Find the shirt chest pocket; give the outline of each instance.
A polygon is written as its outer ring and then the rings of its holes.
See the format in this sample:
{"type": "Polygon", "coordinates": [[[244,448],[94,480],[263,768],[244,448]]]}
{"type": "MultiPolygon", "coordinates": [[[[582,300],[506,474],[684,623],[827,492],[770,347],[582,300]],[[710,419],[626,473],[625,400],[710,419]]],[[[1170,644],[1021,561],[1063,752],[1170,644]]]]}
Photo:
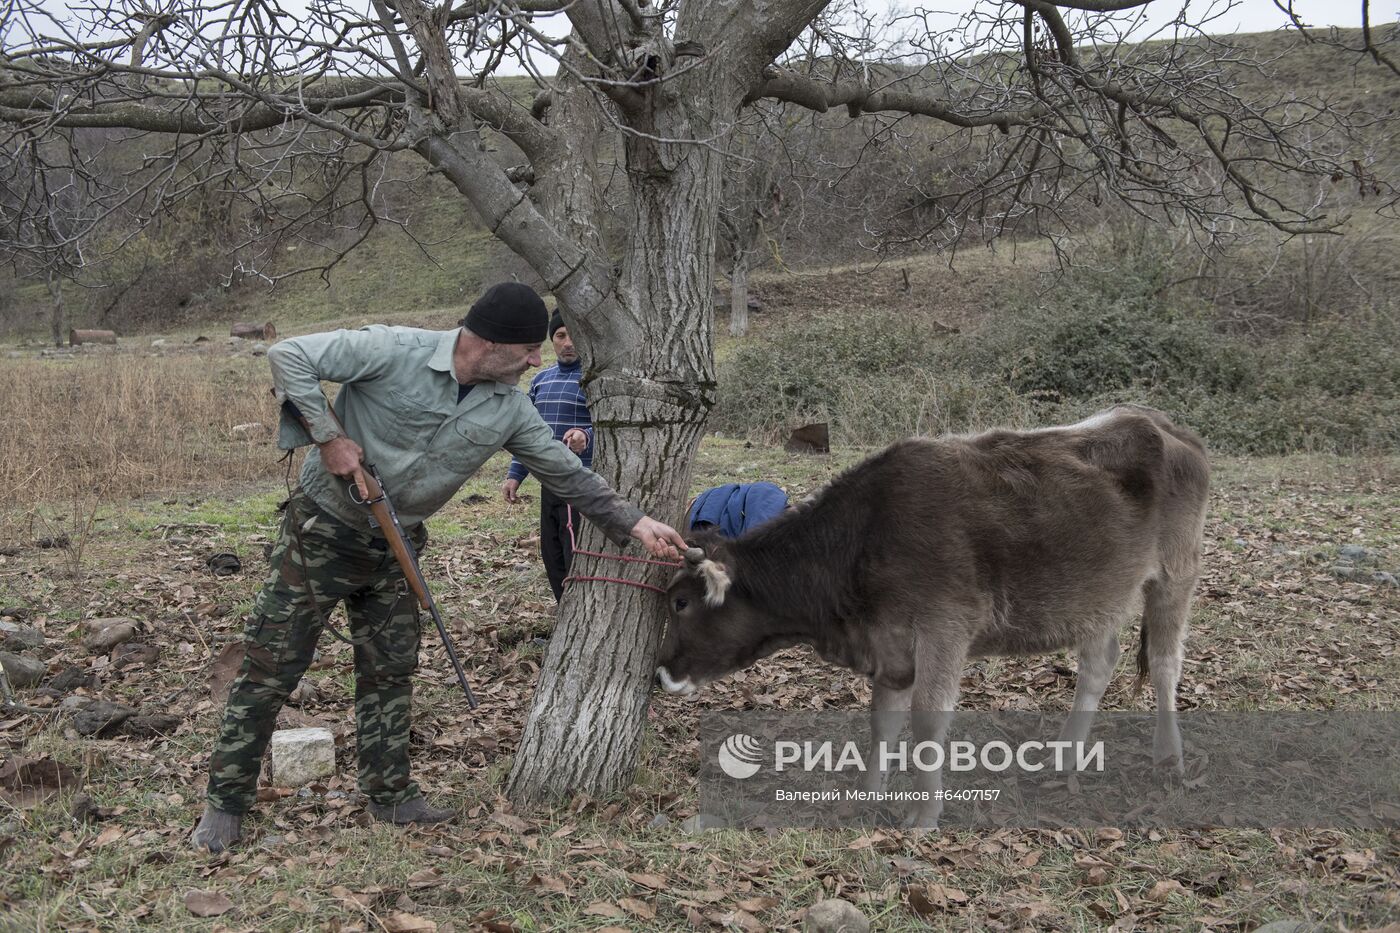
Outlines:
{"type": "Polygon", "coordinates": [[[451,408],[439,399],[426,397],[409,391],[398,390],[391,393],[389,399],[389,411],[386,416],[403,436],[420,439],[420,443],[433,436],[450,416],[451,408]]]}
{"type": "Polygon", "coordinates": [[[485,449],[488,456],[503,445],[507,435],[507,426],[492,418],[474,415],[469,413],[453,419],[444,432],[446,441],[466,452],[485,449]]]}

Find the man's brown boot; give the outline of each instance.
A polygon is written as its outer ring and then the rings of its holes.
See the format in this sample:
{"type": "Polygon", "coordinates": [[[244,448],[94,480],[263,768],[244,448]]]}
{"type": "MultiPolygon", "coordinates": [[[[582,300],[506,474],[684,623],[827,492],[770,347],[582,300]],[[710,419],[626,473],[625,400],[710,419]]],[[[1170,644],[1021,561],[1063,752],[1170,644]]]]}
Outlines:
{"type": "Polygon", "coordinates": [[[452,810],[431,807],[423,796],[420,795],[397,805],[384,805],[371,802],[367,805],[367,810],[374,819],[398,824],[432,824],[453,821],[457,814],[452,810]]]}

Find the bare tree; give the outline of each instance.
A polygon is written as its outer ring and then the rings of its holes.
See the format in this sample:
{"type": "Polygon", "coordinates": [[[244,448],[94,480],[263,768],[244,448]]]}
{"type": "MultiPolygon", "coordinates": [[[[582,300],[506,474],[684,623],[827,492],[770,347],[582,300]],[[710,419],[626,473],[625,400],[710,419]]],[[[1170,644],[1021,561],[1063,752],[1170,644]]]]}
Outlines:
{"type": "MultiPolygon", "coordinates": [[[[325,164],[344,185],[365,184],[377,162],[393,152],[414,153],[445,178],[559,299],[588,368],[588,393],[599,440],[595,469],[653,514],[676,516],[690,482],[690,464],[715,396],[712,295],[714,250],[726,145],[745,106],[764,99],[871,120],[882,134],[923,119],[961,140],[970,155],[960,172],[926,186],[912,204],[925,233],[990,234],[1043,224],[1076,194],[1119,199],[1147,215],[1202,227],[1239,214],[1290,232],[1325,231],[1338,222],[1289,197],[1288,178],[1353,173],[1343,154],[1305,150],[1291,135],[1299,122],[1342,118],[1319,109],[1293,118],[1269,103],[1240,99],[1225,67],[1268,67],[1197,33],[1188,7],[1160,43],[1132,46],[1124,26],[1149,0],[1029,0],[986,4],[957,22],[921,10],[901,22],[893,46],[877,48],[860,25],[820,19],[828,0],[461,0],[430,5],[422,0],[315,0],[295,12],[273,0],[119,0],[70,8],[61,20],[37,0],[13,0],[0,14],[0,121],[12,134],[55,138],[70,128],[116,128],[148,134],[141,170],[105,190],[103,204],[150,211],[213,183],[253,204],[263,225],[294,224],[320,209],[275,184],[298,159],[325,164]],[[492,77],[505,60],[523,61],[539,91],[528,103],[492,77]],[[617,173],[629,222],[612,223],[616,199],[602,196],[617,173]],[[501,159],[489,151],[498,139],[510,144],[501,159]],[[559,39],[541,16],[568,28],[559,39]],[[232,154],[222,163],[210,162],[217,147],[232,154]]],[[[635,767],[659,639],[659,597],[644,588],[594,585],[573,588],[563,603],[507,789],[522,804],[578,791],[605,792],[627,784],[635,767]]],[[[641,563],[603,571],[586,559],[579,570],[659,585],[667,571],[641,563]]],[[[610,546],[590,529],[580,546],[602,552],[610,546]]]]}
{"type": "Polygon", "coordinates": [[[747,334],[749,302],[748,275],[765,235],[772,235],[771,227],[781,214],[783,193],[778,177],[778,160],[774,149],[764,150],[764,143],[776,143],[777,139],[765,136],[761,128],[750,128],[746,131],[738,128],[730,135],[717,228],[717,257],[727,269],[730,282],[730,311],[729,332],[733,337],[747,334]]]}
{"type": "Polygon", "coordinates": [[[55,347],[63,344],[65,331],[65,283],[77,278],[89,264],[85,241],[94,210],[88,195],[87,175],[68,160],[73,151],[67,136],[49,142],[40,136],[18,133],[12,153],[0,166],[0,259],[12,265],[18,274],[43,280],[50,297],[50,334],[55,347]]]}

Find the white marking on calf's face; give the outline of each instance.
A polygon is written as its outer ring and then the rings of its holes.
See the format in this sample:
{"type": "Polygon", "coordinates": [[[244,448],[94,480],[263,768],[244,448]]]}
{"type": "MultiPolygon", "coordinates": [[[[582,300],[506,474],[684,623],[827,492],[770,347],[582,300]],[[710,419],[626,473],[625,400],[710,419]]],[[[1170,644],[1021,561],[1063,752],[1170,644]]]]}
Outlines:
{"type": "Polygon", "coordinates": [[[699,688],[688,679],[678,681],[673,679],[665,666],[658,666],[657,673],[664,689],[669,693],[683,695],[691,695],[699,688]]]}

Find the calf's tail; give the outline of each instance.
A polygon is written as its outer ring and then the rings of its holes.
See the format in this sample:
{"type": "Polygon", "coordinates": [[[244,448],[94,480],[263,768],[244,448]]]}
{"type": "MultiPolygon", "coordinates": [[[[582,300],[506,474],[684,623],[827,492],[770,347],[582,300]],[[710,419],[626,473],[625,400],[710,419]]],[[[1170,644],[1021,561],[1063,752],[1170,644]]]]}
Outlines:
{"type": "Polygon", "coordinates": [[[1137,655],[1137,674],[1133,686],[1131,696],[1134,700],[1139,696],[1145,683],[1149,677],[1150,673],[1148,646],[1148,628],[1145,621],[1140,630],[1140,640],[1137,655]]]}

